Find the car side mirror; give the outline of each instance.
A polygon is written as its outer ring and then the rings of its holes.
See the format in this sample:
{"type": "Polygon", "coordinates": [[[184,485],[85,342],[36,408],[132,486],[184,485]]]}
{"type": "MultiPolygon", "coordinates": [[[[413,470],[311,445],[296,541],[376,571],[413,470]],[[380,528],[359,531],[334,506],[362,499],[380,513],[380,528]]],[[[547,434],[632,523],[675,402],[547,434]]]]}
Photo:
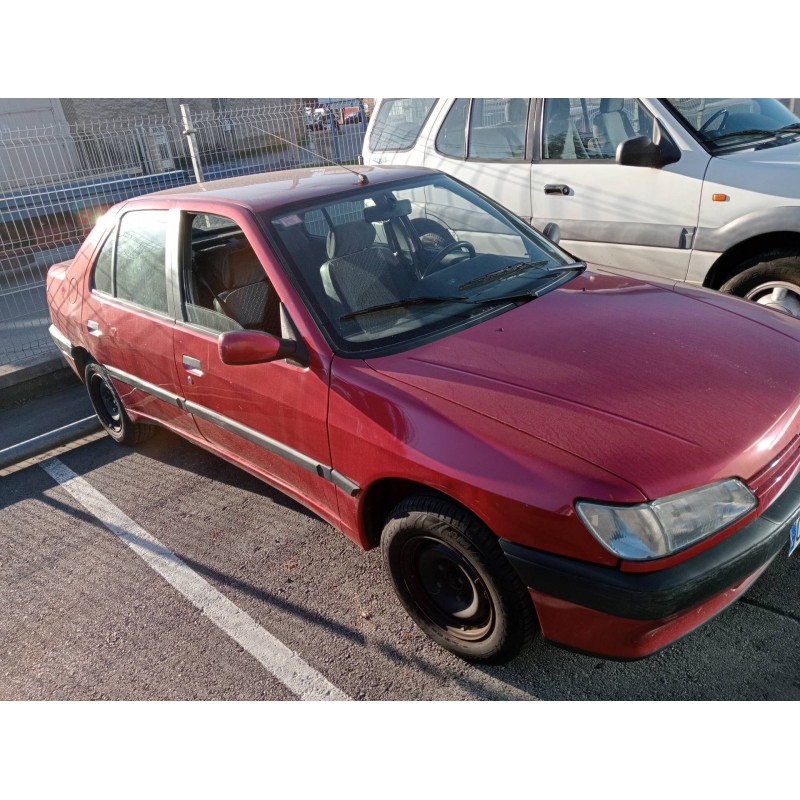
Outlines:
{"type": "Polygon", "coordinates": [[[548,222],[542,230],[543,235],[554,244],[558,244],[560,241],[560,228],[555,222],[548,222]]]}
{"type": "Polygon", "coordinates": [[[681,156],[679,148],[662,128],[657,120],[653,120],[653,138],[642,136],[631,137],[618,145],[616,153],[616,162],[620,165],[660,168],[672,163],[679,161],[681,156]]]}
{"type": "Polygon", "coordinates": [[[268,333],[249,330],[224,332],[218,339],[218,348],[221,361],[228,365],[245,365],[263,363],[279,360],[290,359],[302,362],[305,360],[305,349],[298,345],[296,341],[280,338],[268,333]]]}

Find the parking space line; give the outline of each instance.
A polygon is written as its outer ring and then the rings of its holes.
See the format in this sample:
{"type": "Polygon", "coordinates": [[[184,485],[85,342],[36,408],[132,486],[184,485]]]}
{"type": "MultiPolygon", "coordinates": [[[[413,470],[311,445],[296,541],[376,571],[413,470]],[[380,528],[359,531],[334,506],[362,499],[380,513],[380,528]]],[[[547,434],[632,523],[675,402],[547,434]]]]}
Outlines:
{"type": "Polygon", "coordinates": [[[131,519],[86,481],[57,459],[53,458],[38,465],[65,490],[101,522],[109,531],[120,539],[224,632],[238,643],[301,700],[351,700],[349,696],[335,686],[233,603],[190,568],[175,554],[131,519]]]}

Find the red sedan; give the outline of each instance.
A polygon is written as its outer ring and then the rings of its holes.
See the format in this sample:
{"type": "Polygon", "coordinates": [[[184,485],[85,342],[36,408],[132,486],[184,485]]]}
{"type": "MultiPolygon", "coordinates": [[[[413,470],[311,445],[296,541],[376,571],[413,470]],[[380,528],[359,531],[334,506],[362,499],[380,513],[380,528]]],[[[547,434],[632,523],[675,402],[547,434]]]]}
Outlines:
{"type": "Polygon", "coordinates": [[[680,284],[667,285],[594,272],[488,199],[443,174],[418,168],[305,169],[181,188],[121,203],[106,214],[73,260],[50,268],[48,290],[53,338],[88,390],[100,421],[118,443],[136,445],[159,424],[247,470],[308,506],[364,548],[379,546],[398,597],[415,622],[438,643],[465,658],[491,663],[510,659],[539,631],[553,642],[611,657],[640,657],[654,652],[706,621],[742,594],[776,557],[786,558],[797,545],[800,496],[800,321],[736,298],[680,284]]]}

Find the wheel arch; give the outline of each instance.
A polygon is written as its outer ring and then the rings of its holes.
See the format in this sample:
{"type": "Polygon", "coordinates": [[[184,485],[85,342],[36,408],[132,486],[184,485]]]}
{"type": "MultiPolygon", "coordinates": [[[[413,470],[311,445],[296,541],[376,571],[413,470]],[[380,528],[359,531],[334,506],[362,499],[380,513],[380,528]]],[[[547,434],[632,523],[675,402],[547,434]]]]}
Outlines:
{"type": "Polygon", "coordinates": [[[85,370],[88,363],[94,360],[90,353],[84,348],[79,346],[74,348],[73,347],[72,356],[79,371],[81,381],[85,383],[85,370]]]}
{"type": "Polygon", "coordinates": [[[360,508],[360,515],[363,532],[363,545],[365,549],[372,549],[380,544],[381,535],[388,516],[392,509],[404,500],[415,494],[424,494],[441,498],[455,504],[476,518],[481,519],[474,511],[457,498],[438,489],[420,482],[402,478],[388,477],[377,480],[366,489],[360,508]]]}
{"type": "Polygon", "coordinates": [[[703,281],[703,286],[712,289],[719,289],[722,285],[745,269],[761,260],[770,260],[781,255],[800,255],[800,232],[792,231],[779,231],[757,235],[738,243],[727,250],[717,259],[703,281]]]}

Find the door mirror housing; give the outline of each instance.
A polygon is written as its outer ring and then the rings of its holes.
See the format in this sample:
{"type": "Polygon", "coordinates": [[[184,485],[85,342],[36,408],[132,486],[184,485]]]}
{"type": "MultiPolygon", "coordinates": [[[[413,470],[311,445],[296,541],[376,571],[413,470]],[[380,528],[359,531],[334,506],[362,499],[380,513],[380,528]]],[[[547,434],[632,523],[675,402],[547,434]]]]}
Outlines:
{"type": "Polygon", "coordinates": [[[617,146],[616,161],[620,165],[660,168],[680,160],[680,151],[677,146],[669,136],[662,128],[657,120],[653,120],[653,138],[645,136],[636,136],[623,141],[617,146]]]}
{"type": "Polygon", "coordinates": [[[228,365],[249,365],[287,359],[304,362],[305,349],[296,341],[280,338],[268,333],[249,330],[224,332],[218,340],[218,348],[221,361],[228,365]]]}
{"type": "Polygon", "coordinates": [[[545,237],[555,244],[559,244],[560,240],[560,228],[555,222],[548,222],[543,229],[542,232],[545,237]]]}

